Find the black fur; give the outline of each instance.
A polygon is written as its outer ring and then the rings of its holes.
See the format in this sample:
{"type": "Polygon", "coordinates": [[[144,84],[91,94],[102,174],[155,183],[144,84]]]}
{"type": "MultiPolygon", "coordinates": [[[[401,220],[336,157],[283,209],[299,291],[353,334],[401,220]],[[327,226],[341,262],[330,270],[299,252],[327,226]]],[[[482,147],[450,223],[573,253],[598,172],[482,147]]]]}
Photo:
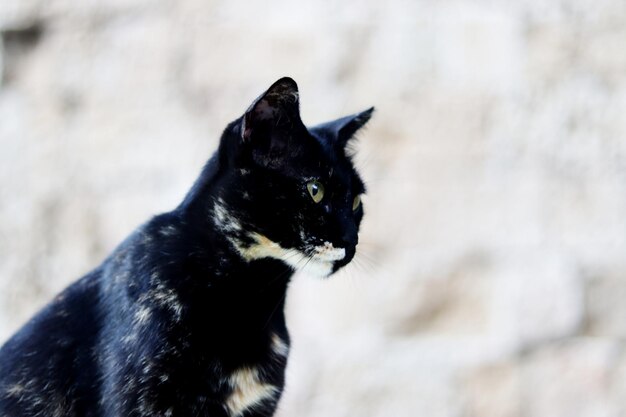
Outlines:
{"type": "Polygon", "coordinates": [[[295,269],[307,269],[310,262],[322,271],[330,264],[329,274],[351,261],[358,241],[357,233],[363,213],[361,205],[353,211],[353,199],[366,190],[344,149],[347,141],[369,118],[373,109],[307,130],[299,117],[296,82],[284,77],[256,100],[243,116],[230,124],[223,133],[219,147],[180,206],[173,211],[155,217],[132,233],[100,266],[63,291],[0,349],[0,417],[81,417],[272,416],[283,388],[289,340],[283,310],[288,283],[295,269]],[[345,257],[325,264],[316,257],[320,246],[345,249],[345,257]],[[313,180],[323,183],[326,194],[320,203],[313,202],[306,185],[313,180]]]}

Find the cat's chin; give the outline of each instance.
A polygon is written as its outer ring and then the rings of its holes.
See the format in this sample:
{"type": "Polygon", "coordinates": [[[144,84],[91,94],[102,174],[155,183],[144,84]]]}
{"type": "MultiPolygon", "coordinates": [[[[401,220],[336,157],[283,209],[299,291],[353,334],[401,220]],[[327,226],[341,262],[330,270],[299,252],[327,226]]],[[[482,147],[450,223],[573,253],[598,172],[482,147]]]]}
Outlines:
{"type": "Polygon", "coordinates": [[[315,278],[325,278],[330,276],[335,270],[334,266],[334,262],[328,261],[323,261],[312,259],[308,261],[304,267],[297,268],[293,265],[290,265],[298,271],[315,278]]]}
{"type": "Polygon", "coordinates": [[[346,250],[343,248],[334,248],[330,242],[325,242],[321,245],[308,247],[303,250],[293,249],[287,249],[285,254],[279,258],[297,271],[302,272],[310,276],[321,278],[325,278],[333,274],[338,269],[336,265],[346,258],[346,250]]]}
{"type": "Polygon", "coordinates": [[[273,253],[270,257],[281,260],[292,268],[297,272],[301,272],[307,275],[317,278],[324,278],[328,277],[338,270],[338,263],[345,258],[345,249],[334,249],[330,252],[321,253],[317,252],[313,255],[308,255],[303,251],[296,249],[286,249],[280,253],[273,253]]]}
{"type": "Polygon", "coordinates": [[[331,275],[337,270],[336,265],[346,257],[346,250],[343,248],[334,248],[330,242],[326,242],[323,244],[306,248],[305,252],[313,254],[308,256],[298,250],[305,262],[299,261],[295,262],[295,265],[292,265],[295,269],[313,277],[325,278],[331,275]]]}

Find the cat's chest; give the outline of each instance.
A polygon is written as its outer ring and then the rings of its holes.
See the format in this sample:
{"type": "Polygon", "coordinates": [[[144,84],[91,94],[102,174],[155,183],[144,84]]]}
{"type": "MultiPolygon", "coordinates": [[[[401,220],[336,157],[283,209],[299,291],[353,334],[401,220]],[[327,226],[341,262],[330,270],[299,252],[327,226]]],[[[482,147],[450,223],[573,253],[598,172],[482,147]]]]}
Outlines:
{"type": "Polygon", "coordinates": [[[271,333],[268,354],[265,359],[253,364],[246,364],[229,372],[225,379],[228,389],[224,401],[224,405],[231,417],[239,416],[247,410],[258,408],[274,409],[280,398],[284,385],[284,376],[289,348],[287,342],[276,333],[271,333]]]}
{"type": "MultiPolygon", "coordinates": [[[[279,330],[271,329],[259,339],[249,338],[240,340],[238,346],[228,343],[228,350],[203,348],[201,353],[197,350],[198,346],[169,350],[179,352],[175,355],[153,357],[149,360],[150,368],[141,370],[149,373],[141,376],[143,381],[154,381],[155,398],[178,398],[171,404],[165,404],[161,409],[166,410],[171,407],[176,410],[180,409],[183,415],[226,415],[230,417],[239,417],[252,412],[259,415],[267,416],[272,415],[280,399],[285,383],[285,372],[289,350],[288,336],[279,330]]],[[[162,344],[158,352],[165,352],[164,348],[166,344],[162,344]]],[[[122,380],[134,379],[132,374],[122,380]]],[[[219,344],[219,340],[214,339],[214,345],[219,344]]]]}

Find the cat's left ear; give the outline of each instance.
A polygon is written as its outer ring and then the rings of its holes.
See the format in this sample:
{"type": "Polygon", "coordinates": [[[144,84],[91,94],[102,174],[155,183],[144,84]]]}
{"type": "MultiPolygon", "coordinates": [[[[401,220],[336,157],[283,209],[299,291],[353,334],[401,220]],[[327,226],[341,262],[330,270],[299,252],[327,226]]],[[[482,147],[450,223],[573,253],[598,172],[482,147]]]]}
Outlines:
{"type": "Polygon", "coordinates": [[[347,143],[355,134],[359,130],[369,121],[374,111],[374,106],[364,111],[315,126],[309,129],[312,133],[317,134],[326,140],[330,141],[334,144],[340,147],[344,147],[347,143]]]}

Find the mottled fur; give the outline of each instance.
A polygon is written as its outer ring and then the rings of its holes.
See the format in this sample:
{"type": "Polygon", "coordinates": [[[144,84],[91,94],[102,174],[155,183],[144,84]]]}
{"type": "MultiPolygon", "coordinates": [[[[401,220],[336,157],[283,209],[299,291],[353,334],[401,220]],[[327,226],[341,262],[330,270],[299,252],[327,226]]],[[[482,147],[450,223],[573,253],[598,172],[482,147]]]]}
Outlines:
{"type": "Polygon", "coordinates": [[[13,336],[0,350],[0,417],[91,417],[272,416],[283,389],[289,342],[283,310],[288,282],[295,269],[303,269],[325,277],[349,262],[355,253],[362,208],[353,209],[354,198],[365,190],[344,149],[347,141],[370,118],[371,110],[307,130],[299,118],[297,86],[293,80],[284,77],[256,100],[243,116],[230,124],[223,133],[219,147],[180,206],[147,222],[128,237],[101,265],[66,289],[13,336]],[[306,184],[313,179],[325,185],[326,196],[319,204],[312,201],[306,184]]]}

